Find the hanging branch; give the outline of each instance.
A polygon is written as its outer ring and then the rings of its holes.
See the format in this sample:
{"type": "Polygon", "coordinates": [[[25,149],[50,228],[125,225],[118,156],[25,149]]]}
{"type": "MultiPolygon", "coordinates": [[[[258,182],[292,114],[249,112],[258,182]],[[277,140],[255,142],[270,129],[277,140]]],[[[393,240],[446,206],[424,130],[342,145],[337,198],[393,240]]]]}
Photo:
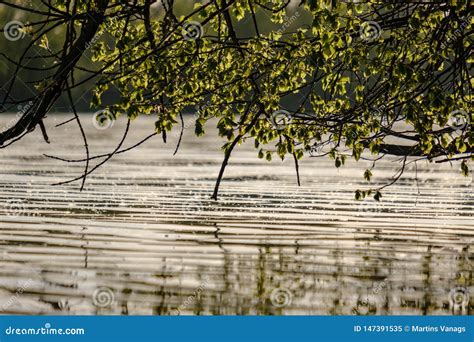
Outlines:
{"type": "MultiPolygon", "coordinates": [[[[207,122],[216,119],[220,136],[228,138],[212,197],[217,200],[220,185],[234,148],[244,140],[253,140],[259,156],[271,160],[273,155],[294,160],[297,181],[300,186],[300,159],[305,155],[334,158],[336,168],[343,166],[345,158],[378,160],[395,155],[403,165],[392,182],[376,189],[376,193],[400,179],[410,159],[433,161],[437,163],[460,162],[462,173],[469,174],[468,163],[474,156],[472,107],[473,89],[471,62],[473,57],[471,18],[472,4],[463,0],[453,4],[445,2],[332,2],[300,1],[295,8],[289,0],[277,4],[251,0],[210,0],[198,4],[188,11],[181,9],[174,0],[136,0],[125,2],[116,0],[70,1],[41,1],[31,8],[13,0],[0,2],[6,8],[26,14],[29,20],[19,32],[31,39],[16,56],[7,49],[0,55],[14,70],[3,88],[2,112],[22,105],[24,109],[14,125],[0,132],[0,149],[8,147],[39,127],[45,141],[50,142],[44,123],[47,115],[61,98],[67,99],[75,117],[56,126],[75,121],[82,137],[86,157],[78,159],[45,156],[69,163],[85,163],[82,175],[61,184],[80,181],[82,190],[88,176],[116,155],[130,151],[159,134],[164,141],[174,127],[181,123],[180,134],[174,154],[180,149],[185,128],[183,114],[192,108],[206,104],[195,120],[196,135],[202,135],[207,122]],[[92,84],[92,107],[104,108],[114,114],[126,113],[128,121],[122,140],[113,152],[97,155],[92,154],[73,95],[92,84]],[[143,114],[155,116],[155,132],[127,148],[123,148],[131,120],[143,114]],[[34,86],[34,96],[26,96],[18,90],[23,73],[29,73],[25,84],[34,86]],[[270,18],[277,29],[267,28],[259,19],[262,15],[270,18]],[[50,41],[52,31],[62,33],[61,45],[50,41]],[[110,95],[113,102],[105,107],[101,101],[110,95]],[[243,33],[249,23],[254,34],[247,36],[243,33]],[[284,125],[275,122],[283,115],[284,125]],[[93,160],[101,161],[91,168],[93,160]]],[[[8,35],[6,26],[1,32],[8,35]]]]}

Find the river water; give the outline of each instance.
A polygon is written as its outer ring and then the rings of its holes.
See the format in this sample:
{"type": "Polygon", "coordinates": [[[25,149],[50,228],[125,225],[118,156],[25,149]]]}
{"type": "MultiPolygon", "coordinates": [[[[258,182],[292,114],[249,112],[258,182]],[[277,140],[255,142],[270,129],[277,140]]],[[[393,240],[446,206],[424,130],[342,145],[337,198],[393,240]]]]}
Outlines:
{"type": "MultiPolygon", "coordinates": [[[[302,187],[297,186],[292,161],[261,161],[250,143],[238,147],[226,172],[219,201],[209,200],[223,156],[220,146],[224,143],[210,126],[206,137],[195,138],[192,127],[187,128],[178,155],[172,156],[178,136],[172,133],[166,144],[157,136],[133,151],[116,156],[91,176],[82,192],[78,183],[58,186],[52,184],[79,176],[85,164],[67,163],[43,156],[48,154],[71,159],[84,157],[84,148],[75,123],[54,128],[69,116],[52,114],[47,121],[51,144],[43,143],[40,132],[34,132],[9,148],[0,151],[0,313],[24,314],[205,315],[343,315],[360,314],[421,315],[474,314],[473,270],[474,266],[473,178],[461,177],[457,166],[428,164],[423,162],[411,163],[401,181],[385,191],[382,201],[355,202],[353,194],[355,189],[367,187],[362,175],[369,162],[349,162],[339,170],[326,158],[307,158],[300,164],[302,187]]],[[[124,120],[118,120],[112,129],[95,129],[88,115],[83,118],[92,154],[112,152],[123,134],[124,120]]],[[[131,146],[153,131],[153,121],[145,117],[133,122],[125,147],[131,146]]],[[[399,165],[394,159],[379,162],[373,183],[389,181],[399,165]]],[[[4,127],[15,118],[11,115],[0,118],[0,127],[4,127]]]]}

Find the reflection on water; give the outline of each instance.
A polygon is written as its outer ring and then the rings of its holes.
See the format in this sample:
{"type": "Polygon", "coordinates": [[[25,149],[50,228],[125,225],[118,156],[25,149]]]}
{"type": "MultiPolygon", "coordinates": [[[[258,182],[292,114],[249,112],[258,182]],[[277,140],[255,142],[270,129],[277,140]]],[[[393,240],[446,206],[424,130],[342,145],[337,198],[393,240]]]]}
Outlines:
{"type": "MultiPolygon", "coordinates": [[[[84,164],[68,164],[43,157],[44,152],[71,159],[83,157],[83,151],[76,127],[49,128],[52,145],[41,144],[39,133],[33,133],[21,143],[0,152],[0,312],[11,314],[151,314],[155,315],[342,314],[473,314],[473,248],[474,236],[472,180],[462,177],[447,165],[412,164],[403,181],[388,190],[381,203],[354,201],[352,192],[360,186],[365,163],[351,164],[340,170],[335,170],[331,161],[320,159],[305,160],[301,166],[303,187],[296,187],[292,162],[266,162],[258,160],[251,146],[240,146],[227,172],[220,201],[208,200],[223,156],[213,134],[198,140],[188,128],[179,155],[172,157],[175,139],[165,145],[157,138],[133,152],[118,156],[90,178],[85,191],[80,193],[77,185],[51,186],[55,183],[80,175],[84,164]]],[[[95,154],[112,151],[121,134],[118,122],[112,130],[99,131],[88,125],[91,147],[95,154]]],[[[152,121],[140,120],[132,124],[131,145],[150,132],[152,121]]],[[[395,163],[388,161],[379,164],[378,181],[390,179],[395,163]]],[[[51,125],[64,119],[59,116],[50,120],[51,125]]]]}

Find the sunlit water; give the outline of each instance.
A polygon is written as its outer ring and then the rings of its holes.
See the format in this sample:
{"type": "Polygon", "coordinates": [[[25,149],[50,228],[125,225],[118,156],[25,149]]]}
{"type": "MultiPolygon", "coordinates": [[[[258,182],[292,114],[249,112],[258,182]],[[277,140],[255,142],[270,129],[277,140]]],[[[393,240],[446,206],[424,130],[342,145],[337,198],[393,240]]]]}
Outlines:
{"type": "MultiPolygon", "coordinates": [[[[362,175],[369,162],[349,162],[338,171],[327,158],[307,158],[300,164],[302,187],[297,187],[292,160],[269,163],[258,159],[251,143],[238,147],[226,172],[219,201],[209,200],[223,156],[221,144],[213,129],[204,138],[195,138],[192,127],[186,128],[179,154],[172,156],[178,136],[171,134],[167,145],[158,136],[133,151],[115,157],[90,177],[83,192],[79,192],[79,183],[61,186],[52,184],[79,176],[85,164],[70,164],[44,157],[45,153],[67,158],[81,158],[85,155],[81,138],[74,123],[57,128],[53,126],[69,117],[53,115],[47,120],[51,145],[43,143],[40,132],[34,132],[18,143],[0,152],[0,311],[9,314],[116,314],[124,315],[297,314],[473,314],[474,233],[472,179],[462,177],[455,166],[420,163],[410,165],[401,181],[385,191],[382,202],[355,202],[353,194],[355,189],[367,187],[362,175]]],[[[85,116],[84,123],[93,155],[113,151],[123,132],[123,122],[117,122],[113,128],[101,131],[94,128],[90,117],[85,116]]],[[[141,119],[132,123],[130,135],[124,146],[129,147],[153,131],[153,120],[141,119]]],[[[399,165],[392,160],[380,162],[374,176],[374,183],[389,181],[399,165]]],[[[14,118],[3,116],[0,121],[2,128],[14,118]]]]}

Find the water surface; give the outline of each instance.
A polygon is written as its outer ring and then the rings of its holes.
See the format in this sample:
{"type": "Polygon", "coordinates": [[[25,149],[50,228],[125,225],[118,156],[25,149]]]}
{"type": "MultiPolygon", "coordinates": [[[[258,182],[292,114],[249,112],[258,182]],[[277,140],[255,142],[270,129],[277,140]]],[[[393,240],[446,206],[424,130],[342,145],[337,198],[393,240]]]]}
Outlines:
{"type": "MultiPolygon", "coordinates": [[[[52,114],[48,120],[51,145],[43,143],[39,132],[32,133],[19,143],[0,151],[0,311],[9,314],[217,315],[254,314],[288,315],[395,314],[412,315],[473,314],[473,297],[474,233],[472,179],[462,177],[455,166],[420,163],[410,165],[403,179],[385,192],[382,202],[353,200],[353,190],[366,187],[361,175],[370,162],[348,163],[338,171],[327,158],[307,158],[300,164],[302,187],[297,187],[292,160],[268,162],[257,159],[251,143],[239,146],[229,165],[218,202],[209,200],[223,156],[221,142],[210,127],[207,137],[195,138],[192,127],[186,129],[179,153],[173,156],[177,135],[172,133],[166,145],[158,136],[131,152],[117,156],[88,179],[85,190],[79,193],[79,183],[60,186],[51,185],[80,175],[85,164],[66,163],[45,157],[45,153],[71,159],[84,157],[84,148],[74,123],[56,128],[55,124],[69,117],[52,114]]],[[[93,155],[113,151],[123,132],[123,122],[116,122],[113,128],[101,131],[94,128],[88,116],[84,120],[93,155]]],[[[124,146],[131,146],[152,131],[153,121],[141,119],[132,123],[130,135],[124,146]]],[[[388,182],[399,165],[393,159],[378,163],[374,182],[388,182]]],[[[15,116],[2,116],[0,123],[3,128],[15,116]]]]}

